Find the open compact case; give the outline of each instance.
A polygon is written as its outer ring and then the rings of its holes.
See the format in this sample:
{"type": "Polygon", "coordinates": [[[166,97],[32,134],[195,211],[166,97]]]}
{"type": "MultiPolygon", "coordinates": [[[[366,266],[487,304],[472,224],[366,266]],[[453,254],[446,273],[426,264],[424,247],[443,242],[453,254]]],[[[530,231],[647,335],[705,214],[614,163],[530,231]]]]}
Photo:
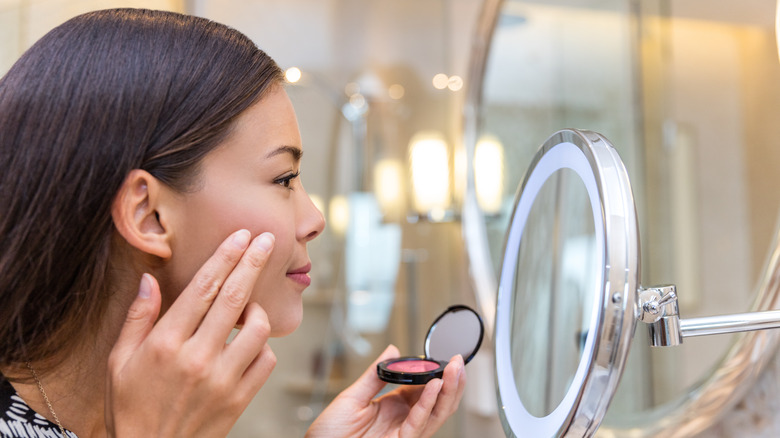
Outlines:
{"type": "Polygon", "coordinates": [[[448,361],[458,353],[463,357],[464,363],[468,363],[476,354],[481,344],[484,333],[484,326],[481,318],[473,309],[463,305],[456,305],[450,307],[433,322],[426,335],[424,346],[425,356],[408,356],[387,360],[377,364],[377,373],[380,379],[388,383],[417,385],[426,383],[435,378],[441,378],[448,361]]]}

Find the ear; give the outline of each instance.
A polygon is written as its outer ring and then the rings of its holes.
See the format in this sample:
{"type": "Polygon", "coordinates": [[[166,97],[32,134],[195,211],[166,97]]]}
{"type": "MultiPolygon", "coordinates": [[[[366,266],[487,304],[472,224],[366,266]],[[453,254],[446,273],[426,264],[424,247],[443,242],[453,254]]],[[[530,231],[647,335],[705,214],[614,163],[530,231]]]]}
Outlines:
{"type": "Polygon", "coordinates": [[[163,191],[167,189],[161,182],[144,170],[134,169],[128,175],[120,188],[112,206],[112,217],[117,230],[130,245],[146,253],[165,259],[170,258],[172,253],[170,242],[171,230],[167,229],[158,211],[163,191]]]}

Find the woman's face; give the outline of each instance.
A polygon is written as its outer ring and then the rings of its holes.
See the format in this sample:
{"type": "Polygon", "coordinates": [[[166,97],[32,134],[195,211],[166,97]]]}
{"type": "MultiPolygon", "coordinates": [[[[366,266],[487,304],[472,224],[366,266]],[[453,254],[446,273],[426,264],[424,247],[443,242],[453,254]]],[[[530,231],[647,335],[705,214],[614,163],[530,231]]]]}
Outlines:
{"type": "MultiPolygon", "coordinates": [[[[162,225],[172,227],[172,257],[168,265],[172,291],[181,291],[224,239],[234,231],[244,228],[256,236],[263,232],[272,232],[276,237],[274,249],[255,286],[251,299],[261,305],[268,315],[273,336],[283,336],[295,330],[302,320],[302,293],[309,284],[310,260],[307,251],[307,243],[321,233],[324,227],[324,219],[303,188],[299,174],[302,145],[296,117],[290,99],[282,87],[275,87],[240,116],[227,140],[202,161],[197,191],[176,196],[177,207],[171,219],[176,222],[162,225]]],[[[164,300],[170,303],[175,297],[164,296],[164,300]]]]}

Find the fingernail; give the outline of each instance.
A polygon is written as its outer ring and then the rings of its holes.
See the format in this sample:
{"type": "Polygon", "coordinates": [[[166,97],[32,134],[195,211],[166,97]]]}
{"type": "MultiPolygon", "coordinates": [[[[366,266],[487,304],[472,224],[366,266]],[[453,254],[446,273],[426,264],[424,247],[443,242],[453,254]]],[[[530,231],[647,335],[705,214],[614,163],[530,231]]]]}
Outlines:
{"type": "Polygon", "coordinates": [[[275,239],[274,234],[266,232],[258,236],[255,240],[256,246],[266,252],[269,252],[273,246],[275,239]]]}
{"type": "Polygon", "coordinates": [[[140,283],[138,294],[139,297],[143,299],[148,299],[151,295],[151,279],[149,274],[143,274],[140,283]]]}
{"type": "Polygon", "coordinates": [[[235,246],[239,248],[244,249],[248,246],[251,236],[250,231],[243,229],[233,234],[231,241],[235,246]]]}

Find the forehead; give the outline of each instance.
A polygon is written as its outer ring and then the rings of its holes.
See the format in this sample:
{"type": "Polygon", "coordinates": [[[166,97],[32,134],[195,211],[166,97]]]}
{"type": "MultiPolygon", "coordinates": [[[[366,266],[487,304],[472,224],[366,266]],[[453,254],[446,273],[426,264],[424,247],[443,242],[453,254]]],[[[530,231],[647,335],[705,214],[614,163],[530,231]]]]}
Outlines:
{"type": "Polygon", "coordinates": [[[296,116],[291,102],[286,92],[282,87],[278,86],[271,89],[258,101],[244,111],[237,119],[229,136],[218,150],[223,153],[228,149],[250,154],[263,159],[270,159],[289,154],[296,160],[300,159],[302,152],[302,147],[299,129],[296,116]]]}
{"type": "Polygon", "coordinates": [[[292,103],[284,89],[280,86],[275,86],[269,90],[263,97],[248,108],[239,116],[236,122],[236,131],[242,130],[249,131],[253,134],[260,134],[271,135],[276,134],[278,130],[280,135],[289,135],[294,133],[296,139],[299,137],[297,120],[292,103]]]}

